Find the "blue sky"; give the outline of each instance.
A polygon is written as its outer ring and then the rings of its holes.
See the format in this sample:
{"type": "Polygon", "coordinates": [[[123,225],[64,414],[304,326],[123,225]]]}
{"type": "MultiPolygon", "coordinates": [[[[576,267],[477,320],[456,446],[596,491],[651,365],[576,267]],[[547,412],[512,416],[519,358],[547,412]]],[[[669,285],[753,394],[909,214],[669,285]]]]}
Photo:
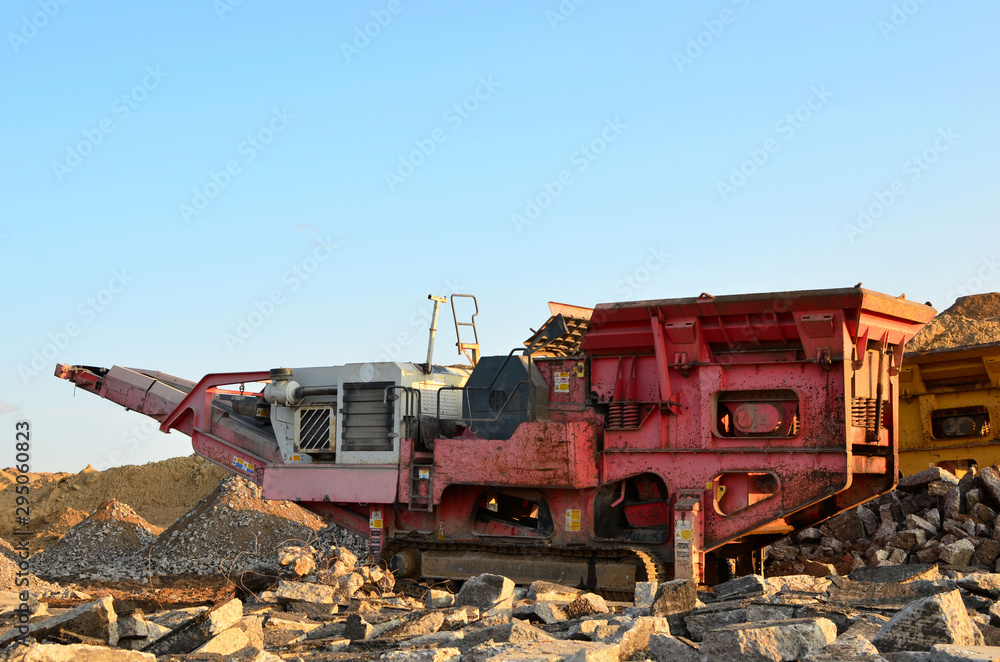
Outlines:
{"type": "MultiPolygon", "coordinates": [[[[850,286],[854,283],[946,307],[961,293],[1000,290],[996,184],[1000,87],[1000,6],[985,2],[647,2],[433,3],[408,0],[344,3],[203,0],[169,3],[9,0],[0,11],[2,106],[0,113],[0,257],[9,283],[0,318],[0,436],[13,440],[15,422],[27,418],[34,428],[32,468],[49,471],[147,461],[190,453],[189,439],[140,427],[145,419],[52,378],[55,362],[152,368],[196,380],[207,372],[392,359],[420,361],[426,348],[427,294],[475,293],[480,299],[479,330],[485,353],[505,353],[545,320],[549,299],[588,306],[606,301],[850,286]]],[[[442,315],[437,361],[455,361],[450,315],[442,315]]]]}

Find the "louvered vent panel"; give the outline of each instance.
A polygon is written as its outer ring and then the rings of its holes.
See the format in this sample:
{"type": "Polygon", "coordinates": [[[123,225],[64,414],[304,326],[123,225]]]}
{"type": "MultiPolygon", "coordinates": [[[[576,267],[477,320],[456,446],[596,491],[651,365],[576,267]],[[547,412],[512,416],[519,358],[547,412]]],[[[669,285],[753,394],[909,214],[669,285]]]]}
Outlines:
{"type": "Polygon", "coordinates": [[[297,410],[296,433],[297,448],[302,452],[319,451],[330,451],[334,449],[333,409],[329,407],[302,407],[297,410]]]}

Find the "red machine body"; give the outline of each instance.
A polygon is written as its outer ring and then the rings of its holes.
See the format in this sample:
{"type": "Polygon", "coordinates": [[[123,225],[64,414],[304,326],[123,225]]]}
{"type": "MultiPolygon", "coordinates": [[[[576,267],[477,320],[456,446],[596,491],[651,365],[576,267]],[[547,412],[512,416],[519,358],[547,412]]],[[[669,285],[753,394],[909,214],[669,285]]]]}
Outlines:
{"type": "Polygon", "coordinates": [[[191,436],[197,453],[261,483],[266,498],[294,500],[370,538],[400,572],[453,579],[492,570],[522,580],[541,578],[604,590],[629,590],[634,582],[675,576],[710,582],[724,559],[754,560],[753,553],[778,538],[810,526],[893,488],[897,475],[897,383],[905,342],[936,313],[931,307],[859,288],[848,289],[615,303],[553,315],[522,355],[480,358],[468,379],[442,367],[436,383],[431,365],[395,364],[403,377],[381,379],[383,364],[344,367],[335,377],[303,388],[291,378],[313,379],[309,370],[208,375],[196,384],[154,372],[59,366],[56,375],[191,436]],[[320,453],[305,422],[331,416],[337,428],[320,453]],[[265,392],[250,395],[220,386],[270,381],[265,392]],[[441,414],[449,393],[461,399],[461,416],[441,414]],[[283,431],[282,416],[295,420],[295,433],[283,431]],[[375,441],[363,435],[388,420],[375,441]],[[381,403],[371,384],[385,390],[381,403]],[[304,463],[300,448],[313,451],[304,463]]]}

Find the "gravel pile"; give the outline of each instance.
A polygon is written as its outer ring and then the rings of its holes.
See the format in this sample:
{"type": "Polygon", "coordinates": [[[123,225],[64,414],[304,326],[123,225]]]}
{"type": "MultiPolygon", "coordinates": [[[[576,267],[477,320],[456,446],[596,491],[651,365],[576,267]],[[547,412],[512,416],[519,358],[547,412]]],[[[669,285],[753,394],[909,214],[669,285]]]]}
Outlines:
{"type": "Polygon", "coordinates": [[[952,306],[940,313],[919,331],[906,346],[906,351],[922,351],[996,342],[1000,342],[1000,293],[993,292],[958,298],[952,306]]]}
{"type": "MultiPolygon", "coordinates": [[[[100,579],[120,579],[129,567],[129,559],[148,547],[163,529],[155,527],[141,517],[128,505],[112,499],[104,503],[88,517],[73,527],[59,540],[31,558],[31,568],[34,573],[45,578],[100,579]]],[[[128,578],[139,579],[137,575],[128,578]]]]}
{"type": "Polygon", "coordinates": [[[968,472],[960,479],[945,470],[936,467],[901,479],[896,490],[857,508],[841,514],[816,528],[809,528],[768,548],[768,574],[792,574],[805,572],[820,575],[831,574],[835,569],[841,576],[861,567],[936,563],[991,572],[1000,571],[1000,518],[1000,472],[996,465],[982,469],[982,473],[968,472]]]}
{"type": "Polygon", "coordinates": [[[325,525],[321,518],[291,502],[262,500],[259,486],[233,475],[222,479],[217,488],[160,535],[147,552],[143,552],[141,562],[151,576],[160,576],[190,573],[202,575],[215,574],[233,575],[249,570],[277,569],[277,552],[286,545],[307,544],[325,525]]]}

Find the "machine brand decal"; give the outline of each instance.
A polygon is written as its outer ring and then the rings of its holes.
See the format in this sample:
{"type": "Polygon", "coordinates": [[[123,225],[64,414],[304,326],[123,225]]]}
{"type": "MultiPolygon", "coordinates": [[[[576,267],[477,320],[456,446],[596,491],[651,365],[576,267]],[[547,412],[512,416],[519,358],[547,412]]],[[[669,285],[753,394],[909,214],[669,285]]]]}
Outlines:
{"type": "Polygon", "coordinates": [[[555,382],[554,391],[557,392],[568,393],[570,389],[570,372],[554,372],[555,382]]]}
{"type": "Polygon", "coordinates": [[[430,480],[430,470],[426,468],[419,468],[418,471],[418,479],[423,480],[430,480]]]}
{"type": "Polygon", "coordinates": [[[241,470],[246,473],[251,474],[255,473],[255,466],[251,463],[238,457],[234,456],[232,463],[235,467],[241,470]]]}
{"type": "Polygon", "coordinates": [[[578,509],[567,509],[565,513],[565,531],[577,532],[581,530],[581,511],[578,509]]]}
{"type": "Polygon", "coordinates": [[[371,512],[370,517],[370,529],[383,529],[383,520],[381,511],[376,510],[371,512]]]}

